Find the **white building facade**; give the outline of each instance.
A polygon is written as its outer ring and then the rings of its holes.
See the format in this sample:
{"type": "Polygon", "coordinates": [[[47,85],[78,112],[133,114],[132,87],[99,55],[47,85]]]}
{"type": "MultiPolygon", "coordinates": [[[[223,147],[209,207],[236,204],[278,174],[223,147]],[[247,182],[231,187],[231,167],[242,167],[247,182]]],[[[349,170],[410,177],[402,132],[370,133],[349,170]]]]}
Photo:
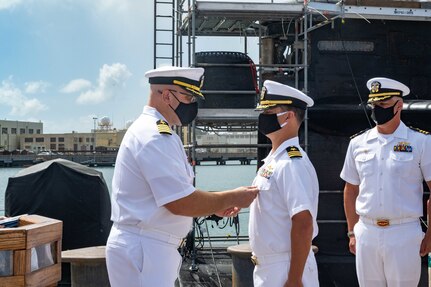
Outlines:
{"type": "Polygon", "coordinates": [[[43,123],[41,122],[12,121],[9,120],[0,120],[0,150],[5,150],[12,151],[20,148],[20,138],[26,135],[39,135],[43,134],[43,123]]]}

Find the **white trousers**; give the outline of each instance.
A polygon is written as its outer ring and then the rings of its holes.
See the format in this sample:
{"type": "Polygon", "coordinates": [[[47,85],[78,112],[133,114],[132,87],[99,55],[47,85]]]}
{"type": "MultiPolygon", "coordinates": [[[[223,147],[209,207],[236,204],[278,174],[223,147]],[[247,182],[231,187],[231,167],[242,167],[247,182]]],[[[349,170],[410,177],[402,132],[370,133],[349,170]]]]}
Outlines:
{"type": "Polygon", "coordinates": [[[109,236],[106,248],[106,260],[109,279],[111,287],[169,287],[173,287],[178,276],[181,263],[181,258],[174,244],[165,243],[151,238],[147,238],[141,235],[119,229],[114,225],[109,236]]]}
{"type": "Polygon", "coordinates": [[[418,286],[421,272],[421,260],[419,252],[423,234],[419,221],[412,222],[383,227],[367,224],[360,220],[354,227],[354,231],[356,239],[356,268],[359,283],[361,287],[411,287],[418,286]]]}
{"type": "MultiPolygon", "coordinates": [[[[288,272],[290,268],[290,258],[285,258],[287,259],[282,261],[271,263],[260,263],[255,266],[253,275],[254,287],[283,287],[286,282],[288,278],[288,272]]],[[[313,251],[310,251],[305,265],[303,274],[302,281],[304,287],[317,287],[319,286],[317,265],[313,251]]]]}

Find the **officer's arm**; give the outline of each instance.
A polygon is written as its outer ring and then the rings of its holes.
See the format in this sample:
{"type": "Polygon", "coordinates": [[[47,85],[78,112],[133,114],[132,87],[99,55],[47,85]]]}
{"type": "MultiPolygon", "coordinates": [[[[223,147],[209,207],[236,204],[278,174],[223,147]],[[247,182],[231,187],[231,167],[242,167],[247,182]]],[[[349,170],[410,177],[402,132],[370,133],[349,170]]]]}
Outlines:
{"type": "Polygon", "coordinates": [[[359,217],[356,213],[355,205],[359,192],[359,185],[354,185],[347,182],[346,182],[344,190],[344,205],[345,213],[347,221],[348,229],[349,232],[353,232],[353,228],[356,223],[358,222],[359,218],[359,217]]]}
{"type": "Polygon", "coordinates": [[[212,214],[234,207],[244,208],[249,206],[256,196],[258,192],[257,187],[240,187],[236,189],[220,192],[208,192],[197,190],[187,196],[163,205],[172,213],[178,215],[196,217],[204,216],[212,214]]]}
{"type": "Polygon", "coordinates": [[[292,217],[291,242],[291,258],[290,269],[288,272],[288,280],[284,286],[301,286],[303,272],[306,261],[311,248],[312,237],[313,231],[313,222],[311,213],[307,210],[305,210],[296,214],[292,217]]]}

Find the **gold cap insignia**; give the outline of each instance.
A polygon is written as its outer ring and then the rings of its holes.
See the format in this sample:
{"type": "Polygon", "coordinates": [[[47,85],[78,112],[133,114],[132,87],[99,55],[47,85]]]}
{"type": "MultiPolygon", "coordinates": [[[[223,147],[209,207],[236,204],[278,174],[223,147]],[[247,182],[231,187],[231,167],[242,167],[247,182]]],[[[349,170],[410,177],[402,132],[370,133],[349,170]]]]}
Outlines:
{"type": "Polygon", "coordinates": [[[375,81],[371,83],[371,90],[370,88],[371,93],[378,93],[380,89],[381,85],[381,83],[377,81],[375,81]]]}
{"type": "Polygon", "coordinates": [[[199,87],[201,90],[204,84],[204,76],[203,74],[200,78],[199,83],[200,81],[200,85],[199,87]]]}
{"type": "Polygon", "coordinates": [[[260,98],[261,101],[265,99],[265,96],[267,92],[267,90],[265,86],[263,86],[261,91],[260,98]]]}

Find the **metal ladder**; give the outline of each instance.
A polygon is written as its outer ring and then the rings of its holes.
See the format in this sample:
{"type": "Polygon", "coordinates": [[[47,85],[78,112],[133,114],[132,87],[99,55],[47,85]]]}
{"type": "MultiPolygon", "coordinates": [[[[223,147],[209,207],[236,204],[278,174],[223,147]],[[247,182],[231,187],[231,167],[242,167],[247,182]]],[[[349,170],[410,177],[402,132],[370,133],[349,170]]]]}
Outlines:
{"type": "Polygon", "coordinates": [[[153,67],[157,68],[159,63],[168,63],[174,66],[175,52],[175,0],[154,0],[154,52],[153,67]]]}

